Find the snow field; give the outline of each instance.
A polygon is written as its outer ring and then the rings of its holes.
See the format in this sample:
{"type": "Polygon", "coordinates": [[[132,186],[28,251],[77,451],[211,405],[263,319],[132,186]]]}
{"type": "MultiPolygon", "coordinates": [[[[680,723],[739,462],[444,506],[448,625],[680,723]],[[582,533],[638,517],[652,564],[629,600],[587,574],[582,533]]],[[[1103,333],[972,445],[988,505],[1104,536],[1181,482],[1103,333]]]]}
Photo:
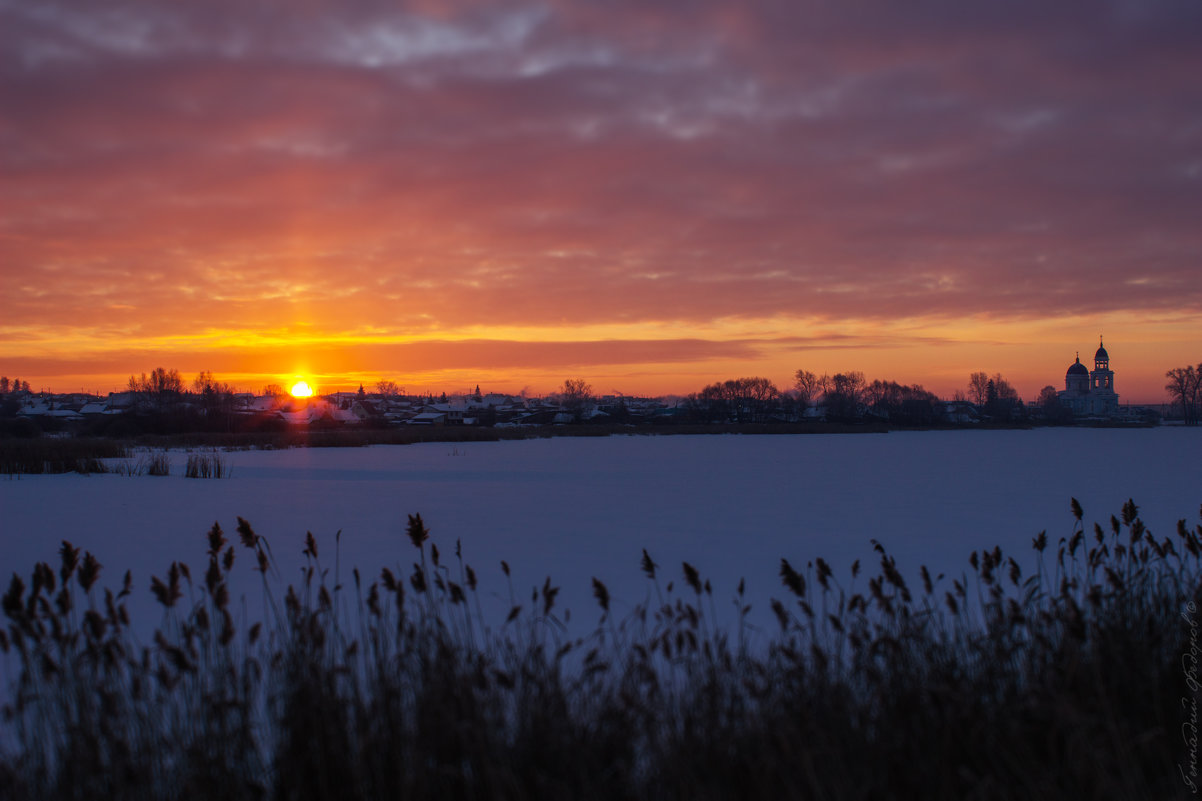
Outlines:
{"type": "MultiPolygon", "coordinates": [[[[643,547],[661,565],[661,586],[672,580],[681,589],[681,561],[689,561],[714,585],[714,608],[724,624],[734,620],[734,587],[745,577],[753,625],[773,627],[767,599],[787,597],[778,576],[782,556],[799,569],[816,557],[825,557],[848,592],[864,589],[864,574],[852,591],[849,568],[859,558],[869,576],[875,574],[874,537],[895,557],[904,576],[917,588],[919,565],[958,578],[972,550],[999,545],[1029,572],[1035,565],[1030,540],[1045,528],[1052,546],[1073,529],[1069,497],[1081,500],[1088,525],[1105,522],[1133,497],[1153,534],[1169,537],[1180,517],[1196,524],[1202,497],[1202,429],[1159,428],[1131,430],[936,431],[854,435],[702,436],[563,438],[502,442],[222,453],[233,474],[229,479],[184,479],[185,451],[173,451],[171,476],[67,475],[28,476],[0,481],[0,568],[26,576],[37,560],[57,565],[57,546],[63,538],[96,555],[104,566],[100,586],[117,587],[126,569],[134,574],[134,619],[152,627],[160,614],[148,591],[151,575],[163,576],[173,559],[189,563],[198,581],[206,563],[204,533],[217,520],[235,543],[236,516],[243,516],[268,540],[284,581],[299,581],[306,530],[317,537],[322,566],[335,581],[335,533],[341,529],[337,573],[350,592],[352,566],[358,566],[367,585],[385,565],[407,576],[418,556],[404,534],[408,514],[420,512],[456,581],[455,540],[480,578],[481,601],[498,626],[510,608],[510,592],[499,561],[510,563],[517,603],[530,604],[530,591],[549,575],[561,589],[557,610],[571,609],[571,631],[588,632],[600,616],[590,585],[594,575],[607,584],[618,617],[654,594],[638,567],[643,547]]],[[[262,600],[249,553],[240,549],[234,598],[245,595],[248,616],[254,618],[262,600]]]]}

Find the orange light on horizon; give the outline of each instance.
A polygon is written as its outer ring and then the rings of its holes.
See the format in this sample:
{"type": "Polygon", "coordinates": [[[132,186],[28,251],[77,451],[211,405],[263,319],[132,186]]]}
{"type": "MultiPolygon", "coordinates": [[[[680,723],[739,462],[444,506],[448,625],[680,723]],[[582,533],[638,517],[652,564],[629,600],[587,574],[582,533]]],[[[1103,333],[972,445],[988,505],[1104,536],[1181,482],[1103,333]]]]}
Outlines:
{"type": "Polygon", "coordinates": [[[290,394],[296,398],[306,398],[314,396],[314,390],[305,380],[300,380],[293,384],[290,390],[290,394]]]}

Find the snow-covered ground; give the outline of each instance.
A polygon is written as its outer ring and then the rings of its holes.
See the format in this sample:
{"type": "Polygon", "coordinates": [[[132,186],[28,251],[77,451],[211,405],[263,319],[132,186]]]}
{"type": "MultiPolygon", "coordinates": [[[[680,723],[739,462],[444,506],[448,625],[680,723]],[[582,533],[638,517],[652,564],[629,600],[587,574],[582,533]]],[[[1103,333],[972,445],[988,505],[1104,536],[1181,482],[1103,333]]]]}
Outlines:
{"type": "MultiPolygon", "coordinates": [[[[239,514],[268,538],[285,580],[299,577],[305,531],[317,536],[323,565],[334,571],[334,532],[341,530],[341,574],[349,587],[351,565],[373,579],[385,564],[408,574],[416,554],[404,534],[407,513],[421,512],[447,562],[452,560],[456,539],[479,575],[485,604],[492,597],[498,623],[510,606],[500,560],[510,563],[519,603],[549,575],[562,587],[561,605],[572,609],[574,628],[598,619],[589,579],[595,575],[608,584],[618,612],[646,598],[650,589],[638,568],[643,547],[679,585],[681,560],[690,562],[712,581],[719,615],[732,618],[730,601],[740,577],[746,577],[756,623],[768,625],[767,597],[785,595],[777,574],[782,556],[799,568],[818,555],[830,561],[844,585],[853,559],[874,568],[870,538],[881,540],[915,583],[919,565],[959,576],[971,550],[998,545],[1030,567],[1032,538],[1045,528],[1053,544],[1073,528],[1069,497],[1082,501],[1088,523],[1106,521],[1131,496],[1154,534],[1170,535],[1179,517],[1196,524],[1202,496],[1202,429],[1162,428],[1132,430],[1081,430],[898,432],[881,435],[705,436],[566,438],[524,441],[224,453],[232,478],[208,481],[183,478],[184,452],[172,452],[172,476],[64,475],[0,479],[0,563],[5,587],[13,570],[26,575],[36,560],[57,564],[57,544],[64,539],[94,553],[105,567],[101,584],[116,587],[125,569],[133,570],[137,614],[157,620],[147,587],[174,559],[188,562],[201,576],[207,529],[218,520],[232,539],[239,514]]],[[[249,558],[243,550],[238,568],[253,610],[257,595],[249,558]]]]}

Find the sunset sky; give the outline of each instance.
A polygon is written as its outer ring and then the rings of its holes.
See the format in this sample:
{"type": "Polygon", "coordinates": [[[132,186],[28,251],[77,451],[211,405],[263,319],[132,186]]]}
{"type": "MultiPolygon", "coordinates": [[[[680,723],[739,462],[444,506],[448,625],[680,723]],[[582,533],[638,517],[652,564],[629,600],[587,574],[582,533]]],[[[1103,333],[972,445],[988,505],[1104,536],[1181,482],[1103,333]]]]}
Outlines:
{"type": "Polygon", "coordinates": [[[952,395],[974,370],[1004,373],[1026,399],[1062,379],[1077,350],[1087,362],[1104,333],[1122,401],[1162,402],[1165,370],[1202,361],[1202,2],[1149,0],[1113,2],[674,2],[639,0],[444,3],[191,0],[131,2],[0,1],[0,372],[50,390],[112,390],[155,366],[206,371],[249,390],[303,376],[323,392],[391,378],[409,391],[552,391],[567,378],[585,378],[597,393],[688,393],[716,380],[760,374],[787,388],[795,370],[854,370],[952,395]]]}

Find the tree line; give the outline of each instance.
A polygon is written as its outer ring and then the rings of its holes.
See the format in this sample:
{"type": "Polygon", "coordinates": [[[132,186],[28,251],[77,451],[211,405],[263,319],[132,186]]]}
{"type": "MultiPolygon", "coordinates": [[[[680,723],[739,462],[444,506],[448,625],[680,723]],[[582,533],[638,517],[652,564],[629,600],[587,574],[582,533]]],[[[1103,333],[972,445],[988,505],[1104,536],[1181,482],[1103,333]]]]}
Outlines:
{"type": "MultiPolygon", "coordinates": [[[[811,409],[821,407],[825,419],[838,422],[850,422],[872,417],[903,425],[931,425],[941,418],[940,398],[919,384],[904,384],[891,380],[869,380],[859,371],[818,374],[805,369],[798,369],[791,387],[781,390],[771,380],[760,377],[746,377],[713,383],[686,397],[683,405],[691,419],[703,422],[764,422],[775,419],[796,420],[805,418],[811,409]]],[[[974,372],[970,375],[966,390],[956,391],[954,400],[973,404],[994,420],[1005,421],[1024,415],[1023,403],[1013,385],[999,373],[974,372]]]]}
{"type": "Polygon", "coordinates": [[[235,389],[227,383],[216,380],[210,371],[200,371],[188,385],[177,369],[159,367],[148,373],[143,373],[139,376],[131,375],[127,383],[127,390],[134,395],[134,406],[141,409],[161,412],[170,410],[186,400],[208,413],[229,412],[235,389]]]}
{"type": "Polygon", "coordinates": [[[11,380],[6,376],[0,376],[0,395],[19,392],[30,392],[31,390],[29,382],[15,378],[11,380]]]}
{"type": "Polygon", "coordinates": [[[902,425],[928,425],[939,420],[939,397],[918,384],[905,385],[891,380],[868,380],[861,371],[851,371],[820,375],[804,369],[795,372],[793,386],[782,391],[771,380],[761,377],[744,377],[711,384],[685,398],[683,405],[689,418],[703,422],[758,423],[776,419],[787,420],[805,419],[810,408],[822,406],[826,419],[834,421],[855,421],[871,415],[902,425]]]}
{"type": "Polygon", "coordinates": [[[109,433],[178,433],[188,431],[231,431],[237,428],[234,398],[236,391],[232,385],[216,379],[210,371],[202,370],[190,381],[186,380],[178,369],[157,367],[148,374],[130,375],[126,389],[132,396],[131,410],[135,417],[126,416],[108,425],[117,427],[118,431],[109,433]]]}
{"type": "MultiPolygon", "coordinates": [[[[744,377],[715,382],[685,397],[678,406],[694,422],[758,423],[806,419],[819,406],[825,419],[838,422],[850,422],[872,417],[900,425],[930,425],[941,418],[940,398],[919,384],[903,384],[890,380],[869,380],[859,371],[818,374],[805,369],[795,371],[792,385],[784,390],[765,377],[744,377]]],[[[133,396],[133,409],[142,416],[178,417],[184,408],[216,425],[233,413],[234,387],[201,370],[189,383],[177,369],[158,367],[150,372],[128,377],[127,389],[133,396]]],[[[1020,420],[1028,413],[1015,388],[1001,373],[971,372],[965,389],[956,391],[952,400],[970,403],[994,421],[1020,420]]],[[[1202,364],[1170,369],[1166,374],[1166,390],[1187,425],[1198,425],[1202,411],[1202,364]]],[[[589,384],[582,379],[569,379],[549,398],[559,402],[577,421],[589,416],[597,401],[589,384]]],[[[1036,404],[1048,422],[1069,422],[1073,414],[1060,403],[1058,390],[1050,384],[1041,390],[1036,404]]],[[[0,375],[0,396],[30,390],[29,382],[0,375]]],[[[374,386],[381,396],[396,397],[404,394],[404,389],[391,380],[381,380],[374,386]]],[[[286,396],[284,388],[272,384],[265,387],[262,394],[286,396]]]]}

